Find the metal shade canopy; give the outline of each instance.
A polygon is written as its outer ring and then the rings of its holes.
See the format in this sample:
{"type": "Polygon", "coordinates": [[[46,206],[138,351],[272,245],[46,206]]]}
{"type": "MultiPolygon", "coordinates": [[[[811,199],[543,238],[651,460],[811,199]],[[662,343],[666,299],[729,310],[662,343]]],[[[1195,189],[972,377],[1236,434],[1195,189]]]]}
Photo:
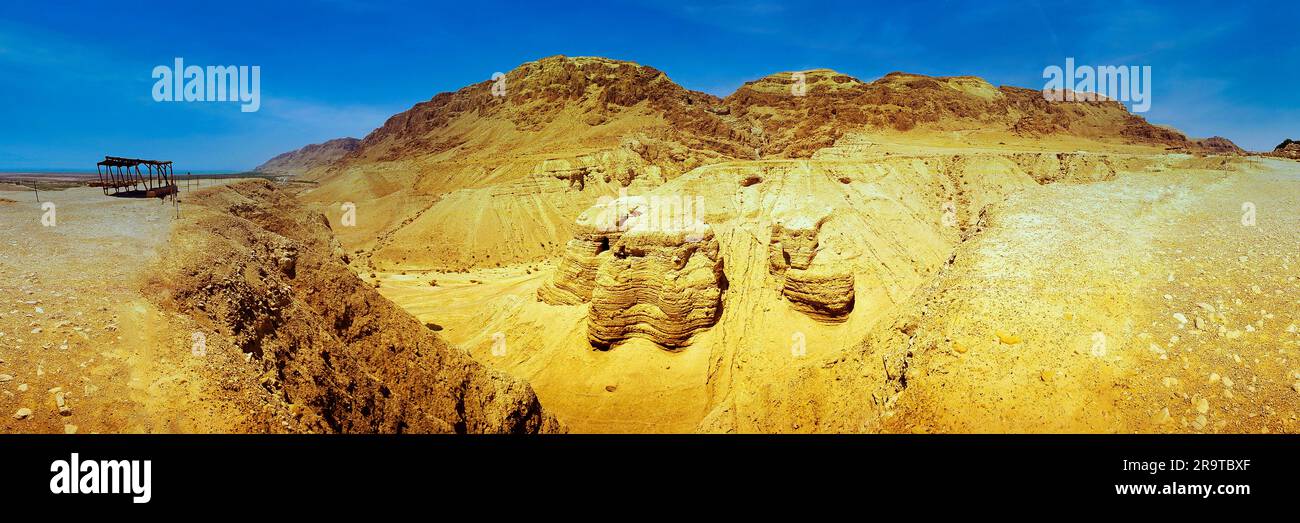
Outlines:
{"type": "Polygon", "coordinates": [[[171,161],[148,160],[110,156],[105,156],[104,160],[97,163],[97,170],[100,185],[105,195],[121,197],[150,198],[161,198],[176,194],[178,190],[173,174],[171,161]]]}

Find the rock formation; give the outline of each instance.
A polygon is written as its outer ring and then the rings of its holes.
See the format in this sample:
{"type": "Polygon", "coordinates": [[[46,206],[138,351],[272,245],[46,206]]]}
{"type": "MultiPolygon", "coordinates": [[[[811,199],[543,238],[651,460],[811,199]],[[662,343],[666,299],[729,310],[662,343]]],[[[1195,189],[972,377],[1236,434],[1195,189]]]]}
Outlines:
{"type": "MultiPolygon", "coordinates": [[[[898,315],[917,306],[964,258],[990,260],[992,268],[1032,261],[1011,257],[1029,242],[1055,239],[1052,225],[1024,212],[1045,193],[1076,199],[1085,183],[1113,187],[1190,170],[1207,181],[1244,162],[1231,142],[1217,138],[1192,140],[1174,129],[1151,124],[1113,100],[1049,102],[1039,90],[995,86],[976,77],[932,77],[895,72],[868,83],[828,70],[776,74],[748,83],[724,99],[682,89],[657,70],[606,59],[554,57],[528,63],[505,75],[503,97],[487,81],[436,97],[392,118],[352,152],[307,174],[321,182],[302,197],[322,209],[353,198],[364,201],[362,226],[335,229],[344,246],[365,252],[365,270],[380,272],[386,294],[412,307],[483,361],[526,379],[578,430],[645,430],[787,431],[830,424],[841,430],[868,430],[903,387],[916,383],[908,368],[917,324],[898,315]],[[487,353],[498,328],[512,337],[508,357],[487,353]],[[407,271],[432,270],[440,285],[413,287],[407,271]],[[988,231],[1013,229],[1027,232],[987,243],[988,231]],[[682,194],[705,205],[680,206],[682,194]],[[881,341],[855,345],[871,332],[881,341]]],[[[1026,283],[1018,272],[981,280],[990,267],[975,267],[960,288],[1013,295],[1029,284],[1052,286],[1051,278],[1026,283]]],[[[1153,185],[1133,197],[1139,208],[1179,204],[1181,195],[1153,185]]],[[[1060,256],[1065,265],[1087,255],[1060,256]]],[[[981,318],[979,309],[953,313],[981,318]]]]}
{"type": "Polygon", "coordinates": [[[769,247],[769,272],[779,280],[783,296],[798,310],[823,321],[839,321],[853,309],[855,298],[853,267],[832,259],[829,252],[824,255],[819,253],[818,236],[829,215],[818,219],[803,215],[772,225],[769,247]]]}
{"type": "Polygon", "coordinates": [[[330,140],[319,144],[311,144],[294,151],[283,153],[254,168],[254,172],[279,175],[301,175],[318,166],[330,164],[358,148],[360,144],[359,139],[349,137],[330,140]]]}
{"type": "Polygon", "coordinates": [[[694,215],[693,202],[671,202],[660,198],[623,197],[598,204],[579,217],[575,238],[569,242],[553,279],[539,288],[538,297],[551,304],[574,304],[589,301],[588,337],[593,347],[606,348],[632,337],[646,338],[664,348],[675,349],[688,345],[693,334],[714,324],[721,312],[721,296],[727,286],[718,244],[711,229],[694,215]]]}
{"type": "Polygon", "coordinates": [[[617,234],[613,227],[604,224],[611,220],[610,214],[617,212],[612,202],[604,202],[597,205],[580,215],[574,227],[575,231],[573,239],[568,241],[563,252],[554,276],[538,288],[538,298],[547,303],[558,305],[572,305],[588,302],[591,298],[596,280],[596,276],[603,259],[599,256],[610,251],[611,237],[617,234]]]}
{"type": "Polygon", "coordinates": [[[1232,155],[1243,155],[1247,152],[1242,149],[1230,140],[1217,136],[1194,141],[1201,151],[1213,154],[1232,155]]]}
{"type": "Polygon", "coordinates": [[[1300,160],[1300,141],[1295,141],[1290,139],[1286,139],[1275,148],[1271,154],[1274,156],[1293,159],[1300,160]]]}
{"type": "Polygon", "coordinates": [[[1025,136],[1060,135],[1119,138],[1150,144],[1189,147],[1195,146],[1180,133],[1150,124],[1115,101],[1048,102],[1041,91],[1014,87],[996,87],[975,76],[935,77],[897,72],[867,83],[829,69],[790,73],[780,73],[747,83],[724,100],[731,114],[754,130],[763,156],[795,158],[808,157],[849,133],[866,130],[899,132],[949,130],[977,127],[986,130],[1001,130],[1025,136]]]}
{"type": "Polygon", "coordinates": [[[251,363],[263,367],[262,386],[300,414],[301,430],[320,432],[468,432],[515,433],[556,431],[562,429],[553,416],[545,412],[528,384],[483,367],[461,350],[451,346],[356,277],[340,260],[344,255],[323,217],[311,212],[267,182],[258,180],[205,190],[189,202],[191,217],[180,225],[171,248],[154,274],[158,281],[151,287],[162,306],[210,325],[209,343],[246,353],[251,363]]]}
{"type": "Polygon", "coordinates": [[[657,165],[675,164],[686,169],[719,159],[753,158],[756,149],[761,156],[804,158],[851,132],[866,130],[903,132],[960,128],[974,124],[986,129],[1001,129],[1032,136],[1060,134],[1091,138],[1108,138],[1194,149],[1204,145],[1207,153],[1225,145],[1218,140],[1191,141],[1177,131],[1150,124],[1115,101],[1048,102],[1039,90],[994,85],[974,76],[936,77],[896,72],[869,83],[828,69],[775,74],[747,83],[724,99],[680,87],[659,70],[634,63],[603,58],[553,56],[520,65],[503,77],[504,95],[494,96],[490,80],[437,96],[393,117],[341,155],[317,155],[307,168],[317,175],[391,162],[410,165],[436,163],[459,158],[459,163],[472,162],[479,153],[509,151],[516,155],[529,150],[556,150],[578,147],[613,148],[625,135],[641,134],[675,152],[646,159],[657,165]],[[490,139],[482,133],[490,130],[497,131],[490,139]]]}
{"type": "Polygon", "coordinates": [[[607,347],[631,337],[645,338],[665,348],[678,348],[686,346],[695,332],[713,325],[721,312],[721,296],[726,286],[722,259],[718,252],[718,245],[710,230],[698,241],[686,241],[681,232],[633,231],[620,236],[598,271],[589,314],[589,339],[594,346],[607,347]]]}

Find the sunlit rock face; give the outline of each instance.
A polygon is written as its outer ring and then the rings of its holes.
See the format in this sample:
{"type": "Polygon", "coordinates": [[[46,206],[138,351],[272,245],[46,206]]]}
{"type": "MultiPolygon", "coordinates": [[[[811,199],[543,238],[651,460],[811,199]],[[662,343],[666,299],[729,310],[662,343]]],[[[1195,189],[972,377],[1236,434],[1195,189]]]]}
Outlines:
{"type": "Polygon", "coordinates": [[[541,301],[554,305],[577,305],[590,300],[595,281],[595,275],[600,263],[598,255],[608,249],[608,238],[597,234],[580,234],[568,242],[553,278],[539,287],[537,294],[541,301]]]}
{"type": "Polygon", "coordinates": [[[854,274],[851,267],[833,260],[830,254],[819,256],[818,236],[828,217],[814,220],[805,216],[772,225],[769,246],[769,272],[780,281],[782,294],[794,308],[818,320],[831,322],[842,321],[853,309],[855,300],[854,285],[854,274]]]}
{"type": "Polygon", "coordinates": [[[569,242],[553,279],[539,288],[538,299],[551,304],[577,304],[589,302],[588,339],[594,347],[607,348],[632,337],[647,339],[667,349],[686,347],[694,334],[713,325],[721,312],[721,300],[726,284],[718,243],[711,229],[698,218],[698,201],[687,198],[657,197],[622,197],[598,203],[578,218],[574,239],[569,242]]]}

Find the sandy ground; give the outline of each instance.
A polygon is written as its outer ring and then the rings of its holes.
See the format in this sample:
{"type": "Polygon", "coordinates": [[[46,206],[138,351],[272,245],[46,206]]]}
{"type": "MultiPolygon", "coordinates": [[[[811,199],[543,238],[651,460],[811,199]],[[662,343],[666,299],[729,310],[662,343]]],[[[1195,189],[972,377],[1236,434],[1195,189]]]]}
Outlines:
{"type": "Polygon", "coordinates": [[[1267,161],[1261,174],[1246,176],[1227,175],[1206,188],[1203,199],[1191,203],[1180,217],[1166,226],[1157,226],[1153,244],[1155,255],[1172,260],[1169,276],[1156,282],[1142,298],[1153,313],[1148,348],[1157,357],[1146,359],[1135,374],[1141,382],[1138,403],[1164,407],[1151,409],[1152,418],[1164,431],[1211,430],[1218,432],[1300,431],[1300,337],[1297,333],[1300,310],[1300,163],[1267,161]],[[1244,205],[1252,209],[1254,224],[1243,224],[1244,205]],[[1155,346],[1164,346],[1164,355],[1155,346]]]}
{"type": "Polygon", "coordinates": [[[1300,164],[1265,161],[1248,172],[1204,170],[1127,175],[1113,181],[1084,185],[1057,185],[1017,194],[1002,205],[984,234],[962,247],[931,297],[916,307],[922,333],[917,339],[905,386],[884,423],[884,430],[951,432],[1295,432],[1300,398],[1297,323],[1300,318],[1296,265],[1300,164]],[[1243,225],[1243,204],[1255,205],[1255,224],[1243,225]]]}
{"type": "Polygon", "coordinates": [[[528,380],[546,407],[559,414],[570,430],[584,432],[651,433],[662,432],[691,432],[707,408],[708,351],[665,351],[651,343],[637,340],[610,352],[595,351],[586,341],[587,305],[555,307],[538,302],[535,293],[554,268],[549,262],[457,273],[375,273],[380,292],[427,324],[433,324],[442,337],[466,350],[478,360],[528,380]]]}
{"type": "Polygon", "coordinates": [[[140,269],[154,259],[160,246],[168,240],[169,226],[175,211],[169,201],[108,198],[97,188],[75,188],[41,193],[42,202],[53,202],[56,221],[49,227],[41,222],[45,211],[30,192],[0,192],[0,197],[16,201],[0,206],[0,292],[0,411],[0,432],[107,433],[136,432],[227,432],[239,426],[244,416],[231,404],[213,398],[217,384],[204,377],[210,361],[192,354],[191,334],[183,319],[164,314],[139,294],[140,269]],[[56,402],[62,396],[63,414],[56,402]]]}

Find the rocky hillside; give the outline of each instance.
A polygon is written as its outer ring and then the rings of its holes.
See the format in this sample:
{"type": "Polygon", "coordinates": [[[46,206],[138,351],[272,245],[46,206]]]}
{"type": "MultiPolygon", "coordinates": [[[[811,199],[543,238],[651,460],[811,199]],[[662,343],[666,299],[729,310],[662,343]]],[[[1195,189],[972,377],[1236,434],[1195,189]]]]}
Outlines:
{"type": "Polygon", "coordinates": [[[312,164],[312,176],[323,181],[360,174],[368,178],[361,190],[381,196],[407,188],[426,195],[481,185],[486,182],[516,180],[529,175],[541,161],[616,148],[632,139],[637,141],[636,153],[646,162],[677,173],[749,150],[748,137],[719,112],[720,98],[685,89],[654,68],[602,58],[552,57],[523,64],[506,74],[494,94],[495,82],[488,80],[436,96],[394,116],[359,142],[355,149],[334,160],[312,164]]]}
{"type": "MultiPolygon", "coordinates": [[[[683,88],[655,68],[601,58],[555,56],[521,65],[496,82],[488,80],[431,99],[393,117],[336,160],[312,164],[303,176],[321,182],[301,197],[332,220],[343,202],[356,203],[360,217],[353,227],[334,228],[345,247],[377,271],[390,268],[462,270],[537,261],[559,254],[570,237],[575,217],[602,197],[644,193],[697,168],[732,161],[800,159],[832,151],[837,143],[910,142],[921,147],[979,147],[1061,151],[1204,152],[1210,150],[1174,130],[1148,123],[1115,102],[1048,102],[1038,90],[994,86],[976,77],[935,78],[896,72],[869,83],[829,70],[774,74],[747,84],[725,99],[683,88]]],[[[853,153],[877,154],[878,148],[865,146],[853,153]]]]}
{"type": "Polygon", "coordinates": [[[577,137],[597,142],[614,138],[613,133],[587,132],[592,128],[618,129],[629,123],[654,136],[680,142],[691,148],[730,153],[738,151],[744,137],[711,111],[721,100],[704,93],[690,91],[674,83],[661,71],[634,63],[597,58],[557,56],[523,64],[504,76],[503,97],[493,94],[494,81],[486,81],[449,93],[442,93],[390,118],[386,123],[365,138],[356,152],[343,158],[343,164],[425,156],[472,145],[469,129],[457,125],[467,118],[508,122],[515,130],[535,134],[543,141],[565,142],[577,137]],[[652,121],[635,121],[637,116],[650,116],[652,121]]]}
{"type": "Polygon", "coordinates": [[[529,385],[483,367],[374,291],[346,268],[346,258],[323,217],[304,209],[295,199],[259,179],[211,189],[193,196],[186,220],[178,224],[170,246],[148,286],[163,309],[193,318],[208,333],[208,351],[239,351],[262,372],[261,385],[294,414],[293,430],[320,432],[382,432],[529,433],[561,430],[557,420],[543,409],[529,385]]]}
{"type": "Polygon", "coordinates": [[[1277,146],[1271,154],[1274,156],[1293,159],[1300,160],[1300,141],[1296,141],[1289,139],[1287,139],[1277,146]]]}
{"type": "Polygon", "coordinates": [[[1152,125],[1114,101],[1080,102],[1048,102],[1039,91],[1014,87],[996,87],[975,76],[934,77],[896,72],[869,83],[834,71],[822,69],[800,73],[780,73],[747,83],[724,101],[731,114],[749,123],[759,136],[763,156],[808,157],[852,131],[955,131],[959,130],[1004,131],[1023,136],[1062,135],[1166,146],[1189,146],[1187,138],[1178,132],[1152,125]]]}
{"type": "Polygon", "coordinates": [[[1199,150],[1215,154],[1234,155],[1245,155],[1246,151],[1231,141],[1222,137],[1215,136],[1208,138],[1194,141],[1199,150]]]}
{"type": "Polygon", "coordinates": [[[254,172],[282,175],[302,175],[314,167],[329,164],[358,148],[360,140],[351,137],[330,140],[319,144],[311,144],[296,150],[280,154],[255,168],[254,172]]]}
{"type": "Polygon", "coordinates": [[[896,72],[869,83],[828,69],[805,71],[798,82],[794,73],[780,73],[747,83],[725,99],[680,87],[659,70],[629,62],[600,58],[555,56],[524,64],[504,75],[505,96],[494,96],[490,80],[436,96],[392,117],[344,155],[307,163],[309,170],[340,169],[350,166],[418,159],[445,159],[448,151],[460,158],[492,145],[555,150],[576,146],[616,147],[620,136],[637,133],[678,146],[675,150],[656,151],[649,160],[694,164],[683,158],[696,152],[746,159],[756,156],[807,157],[852,130],[908,132],[917,129],[1001,129],[1028,136],[1059,134],[1166,146],[1197,147],[1179,132],[1150,124],[1115,101],[1079,102],[1048,102],[1038,90],[992,85],[976,76],[934,77],[896,72]],[[495,129],[491,138],[476,131],[495,129]]]}

